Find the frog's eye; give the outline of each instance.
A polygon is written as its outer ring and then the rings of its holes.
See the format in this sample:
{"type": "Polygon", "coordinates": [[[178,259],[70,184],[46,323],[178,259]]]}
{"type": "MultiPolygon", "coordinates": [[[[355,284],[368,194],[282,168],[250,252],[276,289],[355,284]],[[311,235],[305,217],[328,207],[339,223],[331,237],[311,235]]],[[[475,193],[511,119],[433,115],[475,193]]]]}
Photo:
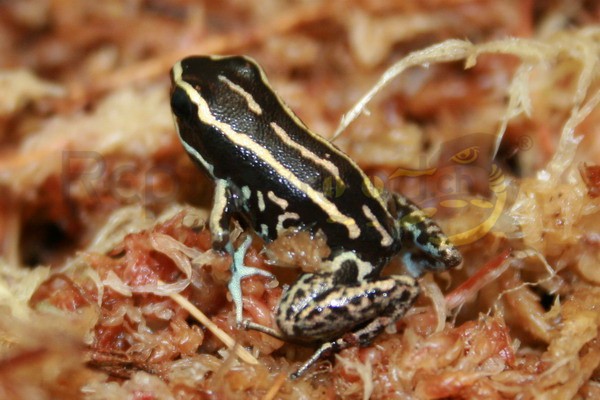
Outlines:
{"type": "Polygon", "coordinates": [[[480,150],[478,146],[472,146],[461,151],[452,156],[451,160],[460,164],[467,164],[475,162],[478,158],[480,150]]]}
{"type": "Polygon", "coordinates": [[[191,116],[193,112],[190,99],[185,91],[179,87],[175,87],[172,92],[171,97],[171,107],[175,115],[180,118],[187,118],[191,116]]]}

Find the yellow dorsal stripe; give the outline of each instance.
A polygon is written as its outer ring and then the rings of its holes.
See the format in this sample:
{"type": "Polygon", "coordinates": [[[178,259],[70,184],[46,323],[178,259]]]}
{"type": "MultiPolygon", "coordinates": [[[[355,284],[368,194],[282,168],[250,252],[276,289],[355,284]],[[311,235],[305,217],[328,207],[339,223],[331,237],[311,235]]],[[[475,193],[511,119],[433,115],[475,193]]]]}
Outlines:
{"type": "Polygon", "coordinates": [[[302,157],[306,158],[318,165],[319,165],[328,171],[337,179],[339,178],[339,169],[331,162],[327,160],[321,158],[317,155],[309,150],[304,146],[292,140],[290,136],[286,133],[284,129],[274,122],[272,121],[270,125],[274,131],[285,144],[299,151],[302,157]]]}
{"type": "Polygon", "coordinates": [[[257,115],[262,115],[263,111],[259,104],[255,100],[252,95],[240,86],[231,81],[227,77],[220,75],[217,77],[222,81],[228,85],[231,90],[241,95],[246,101],[249,109],[257,115]]]}

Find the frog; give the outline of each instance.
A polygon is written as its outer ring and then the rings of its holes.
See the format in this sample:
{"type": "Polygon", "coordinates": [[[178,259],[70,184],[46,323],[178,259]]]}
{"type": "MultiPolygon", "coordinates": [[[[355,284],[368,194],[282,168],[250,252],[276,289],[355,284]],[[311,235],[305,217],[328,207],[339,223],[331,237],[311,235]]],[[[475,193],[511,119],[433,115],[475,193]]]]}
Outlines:
{"type": "Polygon", "coordinates": [[[239,326],[264,332],[287,341],[320,346],[314,353],[291,377],[299,378],[323,356],[353,346],[367,346],[388,327],[393,325],[412,307],[420,292],[418,280],[424,273],[445,271],[462,264],[462,255],[438,225],[414,203],[399,193],[376,188],[362,169],[332,142],[310,130],[276,93],[258,63],[248,56],[199,55],[187,57],[176,63],[171,70],[170,104],[178,137],[191,159],[214,183],[214,200],[208,221],[213,249],[231,254],[231,276],[228,287],[235,307],[236,321],[239,326]],[[305,231],[322,234],[331,252],[313,272],[303,272],[292,285],[284,289],[275,313],[276,328],[263,326],[244,319],[241,280],[254,274],[272,278],[272,274],[262,269],[244,265],[244,256],[252,241],[251,234],[235,249],[231,239],[233,223],[239,223],[268,244],[290,231],[305,231]],[[382,276],[382,269],[395,257],[400,257],[407,273],[382,276]]]}

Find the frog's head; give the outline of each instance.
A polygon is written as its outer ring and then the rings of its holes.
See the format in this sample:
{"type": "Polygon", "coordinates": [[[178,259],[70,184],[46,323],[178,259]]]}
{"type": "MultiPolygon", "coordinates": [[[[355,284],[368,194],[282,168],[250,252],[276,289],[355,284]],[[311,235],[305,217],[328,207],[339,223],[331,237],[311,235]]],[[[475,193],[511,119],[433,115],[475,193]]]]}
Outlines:
{"type": "Polygon", "coordinates": [[[260,90],[261,86],[268,85],[264,74],[258,65],[251,58],[240,56],[192,56],[184,59],[175,64],[171,71],[171,107],[176,128],[184,147],[194,161],[214,176],[214,170],[237,164],[233,156],[241,155],[236,140],[241,132],[249,136],[261,131],[258,127],[264,123],[264,110],[273,99],[274,95],[268,90],[260,90]]]}

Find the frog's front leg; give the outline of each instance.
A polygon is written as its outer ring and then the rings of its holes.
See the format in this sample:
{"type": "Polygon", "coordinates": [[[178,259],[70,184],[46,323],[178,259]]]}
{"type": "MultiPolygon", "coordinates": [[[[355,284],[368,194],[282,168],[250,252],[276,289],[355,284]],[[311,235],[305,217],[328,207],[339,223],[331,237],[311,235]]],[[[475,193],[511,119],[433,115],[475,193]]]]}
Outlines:
{"type": "Polygon", "coordinates": [[[274,278],[274,276],[268,272],[258,268],[248,267],[244,265],[244,258],[252,239],[250,235],[246,237],[243,243],[235,250],[230,240],[230,233],[229,228],[233,214],[238,208],[236,202],[236,195],[232,193],[230,185],[226,180],[218,179],[215,183],[215,188],[213,206],[209,221],[209,226],[211,233],[212,245],[215,250],[225,250],[232,256],[232,262],[230,269],[232,274],[228,286],[230,292],[235,306],[236,316],[236,324],[241,325],[243,317],[243,305],[241,285],[241,280],[246,277],[258,275],[274,278]]]}
{"type": "Polygon", "coordinates": [[[212,210],[209,219],[209,227],[211,234],[212,245],[213,249],[221,251],[229,244],[230,230],[230,225],[233,213],[238,209],[236,202],[236,197],[232,192],[229,183],[225,180],[216,178],[212,210]]]}
{"type": "Polygon", "coordinates": [[[425,212],[409,200],[402,196],[394,193],[391,198],[390,208],[395,211],[395,215],[399,237],[406,248],[404,250],[403,261],[410,274],[414,277],[419,277],[427,271],[442,271],[459,265],[462,261],[462,255],[440,228],[425,212]]]}
{"type": "Polygon", "coordinates": [[[247,266],[243,264],[246,252],[252,241],[252,237],[248,235],[240,246],[234,251],[232,243],[228,243],[226,247],[227,251],[232,255],[232,263],[230,268],[232,274],[228,286],[233,301],[235,306],[236,316],[236,322],[238,326],[241,326],[243,321],[243,305],[241,283],[242,279],[250,276],[259,275],[267,277],[271,279],[276,279],[273,275],[267,271],[257,268],[247,266]]]}
{"type": "Polygon", "coordinates": [[[414,302],[419,292],[418,285],[413,278],[406,276],[393,276],[368,279],[351,283],[345,282],[333,272],[314,274],[305,274],[285,293],[281,300],[276,316],[276,320],[283,336],[293,340],[311,342],[323,342],[321,346],[315,353],[292,377],[300,376],[325,353],[336,352],[348,347],[357,345],[366,346],[388,326],[404,315],[414,302]]]}

